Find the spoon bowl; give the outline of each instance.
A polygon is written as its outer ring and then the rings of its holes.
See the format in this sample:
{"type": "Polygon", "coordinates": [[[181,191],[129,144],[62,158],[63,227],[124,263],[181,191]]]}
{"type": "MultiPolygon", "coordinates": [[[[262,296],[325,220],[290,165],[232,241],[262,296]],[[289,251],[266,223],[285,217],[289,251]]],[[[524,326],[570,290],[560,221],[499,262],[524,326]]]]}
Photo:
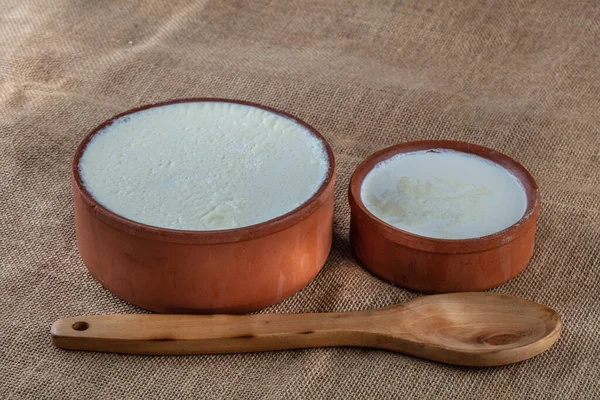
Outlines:
{"type": "Polygon", "coordinates": [[[54,345],[65,349],[153,355],[206,354],[266,351],[304,348],[342,346],[368,347],[397,352],[444,363],[468,366],[496,366],[518,362],[542,353],[555,343],[561,333],[561,320],[556,312],[544,306],[521,298],[495,293],[454,293],[421,297],[405,303],[380,309],[340,313],[231,315],[175,315],[159,314],[83,316],[61,319],[52,324],[51,334],[54,345]]]}
{"type": "Polygon", "coordinates": [[[542,305],[521,298],[499,294],[483,293],[456,293],[421,297],[404,304],[390,307],[390,311],[398,318],[397,330],[392,334],[410,339],[403,351],[419,357],[422,350],[419,346],[424,345],[434,350],[429,358],[453,364],[482,366],[509,364],[532,357],[548,349],[558,339],[561,329],[561,320],[556,312],[542,305]]]}

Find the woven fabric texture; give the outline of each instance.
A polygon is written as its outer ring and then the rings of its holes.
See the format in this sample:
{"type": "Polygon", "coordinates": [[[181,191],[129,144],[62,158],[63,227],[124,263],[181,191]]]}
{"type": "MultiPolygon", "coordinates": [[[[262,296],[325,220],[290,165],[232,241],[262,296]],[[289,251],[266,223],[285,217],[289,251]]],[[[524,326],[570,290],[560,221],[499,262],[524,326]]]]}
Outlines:
{"type": "Polygon", "coordinates": [[[498,399],[598,399],[600,390],[600,1],[410,1],[132,1],[2,0],[0,18],[0,398],[173,399],[433,398],[498,399]],[[524,297],[556,309],[562,317],[565,329],[559,342],[547,352],[531,360],[500,368],[458,368],[376,350],[343,348],[210,356],[152,357],[61,351],[50,345],[49,326],[56,318],[85,314],[144,312],[107,293],[87,272],[76,249],[69,171],[72,155],[80,140],[94,127],[114,114],[139,105],[176,97],[221,97],[248,100],[281,109],[309,122],[327,138],[336,156],[337,170],[333,251],[316,279],[301,292],[264,312],[305,312],[359,310],[389,305],[419,296],[375,278],[352,259],[349,243],[349,208],[346,195],[351,173],[364,158],[381,148],[404,141],[424,139],[454,139],[480,144],[510,155],[529,169],[540,185],[542,202],[534,257],[522,274],[493,291],[524,297]]]}

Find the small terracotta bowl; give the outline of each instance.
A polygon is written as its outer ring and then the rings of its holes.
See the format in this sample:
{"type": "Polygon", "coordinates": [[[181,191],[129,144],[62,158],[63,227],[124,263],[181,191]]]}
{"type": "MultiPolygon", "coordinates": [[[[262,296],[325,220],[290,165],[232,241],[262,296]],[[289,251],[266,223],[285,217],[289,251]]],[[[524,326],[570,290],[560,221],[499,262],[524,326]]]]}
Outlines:
{"type": "Polygon", "coordinates": [[[77,244],[82,258],[91,275],[110,291],[122,299],[149,310],[167,313],[238,313],[254,311],[279,302],[305,287],[320,271],[329,253],[332,241],[333,193],[335,169],[332,151],[325,140],[316,130],[297,118],[278,110],[248,102],[223,99],[199,98],[174,100],[139,107],[115,116],[94,129],[82,142],[75,153],[72,165],[72,183],[74,198],[77,244]],[[83,185],[79,171],[79,160],[92,136],[119,117],[149,108],[173,103],[202,101],[235,103],[258,107],[294,120],[308,129],[324,143],[329,160],[329,169],[323,184],[311,198],[293,211],[263,223],[237,229],[213,231],[188,231],[159,228],[138,223],[122,217],[106,209],[93,198],[83,185]]]}
{"type": "Polygon", "coordinates": [[[421,292],[436,293],[485,290],[501,284],[513,278],[525,268],[533,253],[536,224],[540,208],[540,203],[537,185],[530,173],[521,165],[509,157],[485,147],[457,141],[420,141],[395,145],[376,152],[359,165],[352,177],[349,190],[349,199],[351,210],[351,245],[355,255],[362,264],[374,274],[401,287],[421,292]],[[519,179],[526,191],[527,207],[523,217],[510,227],[490,235],[477,238],[452,240],[431,238],[410,233],[392,226],[377,218],[367,210],[361,199],[361,187],[364,179],[375,165],[398,154],[429,149],[447,149],[474,154],[493,161],[510,171],[519,179]]]}

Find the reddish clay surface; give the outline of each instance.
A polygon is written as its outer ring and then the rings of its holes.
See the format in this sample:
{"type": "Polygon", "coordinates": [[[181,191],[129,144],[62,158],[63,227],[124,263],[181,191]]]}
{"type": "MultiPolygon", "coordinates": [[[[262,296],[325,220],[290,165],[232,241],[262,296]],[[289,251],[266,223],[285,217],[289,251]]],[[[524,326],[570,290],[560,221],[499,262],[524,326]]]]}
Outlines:
{"type": "Polygon", "coordinates": [[[370,156],[357,168],[352,177],[349,190],[349,199],[351,210],[351,244],[355,255],[364,266],[380,278],[408,289],[429,293],[436,293],[484,290],[501,284],[513,278],[522,271],[529,261],[533,253],[536,224],[540,209],[539,193],[536,182],[524,167],[509,157],[487,148],[463,142],[449,141],[421,141],[400,144],[383,149],[370,156]],[[527,197],[527,208],[523,217],[516,223],[506,229],[490,235],[478,238],[454,240],[428,238],[404,231],[387,224],[370,213],[363,204],[360,195],[361,184],[368,173],[376,164],[399,153],[440,148],[471,153],[491,160],[510,170],[523,184],[527,197]]]}
{"type": "Polygon", "coordinates": [[[72,166],[72,184],[74,197],[77,244],[83,261],[94,278],[115,295],[129,302],[152,311],[174,313],[208,313],[217,312],[238,313],[258,310],[281,301],[306,286],[320,271],[329,253],[332,241],[333,195],[335,168],[333,153],[325,140],[316,130],[297,118],[280,111],[252,103],[234,100],[202,98],[198,99],[180,99],[140,107],[115,116],[98,127],[83,140],[75,154],[72,166]],[[111,212],[95,201],[85,188],[79,174],[79,160],[91,137],[118,117],[155,106],[188,101],[224,101],[259,107],[295,120],[307,128],[325,144],[330,166],[327,176],[317,193],[297,209],[264,223],[236,229],[217,231],[186,231],[158,228],[134,222],[111,212]]]}

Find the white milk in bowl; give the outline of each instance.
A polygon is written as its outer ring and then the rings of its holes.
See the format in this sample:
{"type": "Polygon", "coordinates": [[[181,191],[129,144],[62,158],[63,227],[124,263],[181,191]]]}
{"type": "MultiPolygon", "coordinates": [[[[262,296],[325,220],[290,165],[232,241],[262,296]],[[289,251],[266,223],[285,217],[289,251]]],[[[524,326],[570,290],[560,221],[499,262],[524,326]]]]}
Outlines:
{"type": "Polygon", "coordinates": [[[524,215],[527,204],[526,192],[519,180],[508,170],[492,161],[475,155],[452,150],[436,149],[401,153],[376,165],[366,176],[361,187],[361,199],[366,208],[379,219],[399,229],[422,236],[443,239],[462,239],[482,237],[502,230],[514,224],[524,215]]]}
{"type": "Polygon", "coordinates": [[[125,218],[151,226],[181,230],[220,230],[244,227],[268,221],[296,209],[316,193],[326,178],[330,166],[324,143],[306,127],[285,116],[253,106],[219,101],[174,103],[150,108],[121,117],[94,135],[85,149],[79,164],[81,180],[90,195],[105,208],[125,218]]]}

